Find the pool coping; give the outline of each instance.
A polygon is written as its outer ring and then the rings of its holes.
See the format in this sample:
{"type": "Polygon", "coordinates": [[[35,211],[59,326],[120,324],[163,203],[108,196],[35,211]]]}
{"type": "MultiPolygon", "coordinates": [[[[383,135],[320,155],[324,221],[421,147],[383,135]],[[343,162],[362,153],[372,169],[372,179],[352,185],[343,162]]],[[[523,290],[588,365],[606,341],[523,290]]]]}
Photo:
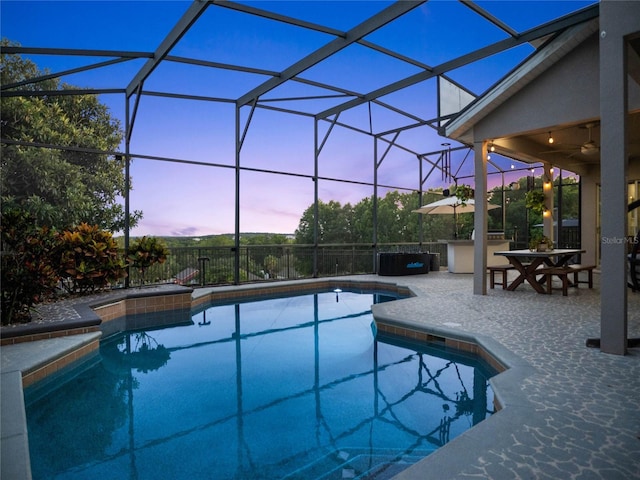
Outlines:
{"type": "MultiPolygon", "coordinates": [[[[302,294],[324,288],[332,289],[341,288],[352,291],[360,290],[403,293],[415,298],[417,294],[410,287],[396,283],[392,279],[366,280],[329,278],[262,284],[194,289],[183,287],[167,289],[127,291],[79,302],[73,306],[80,318],[65,324],[72,328],[65,329],[57,324],[50,333],[41,326],[34,327],[32,335],[23,329],[8,338],[13,338],[11,345],[13,349],[24,349],[30,346],[48,344],[51,348],[43,350],[41,355],[30,359],[27,363],[8,360],[2,351],[2,400],[1,431],[2,457],[16,459],[11,462],[2,462],[1,477],[19,480],[31,478],[23,388],[97,354],[102,333],[98,328],[131,313],[140,313],[135,306],[138,300],[151,297],[178,296],[189,296],[192,311],[204,308],[213,302],[237,300],[295,293],[302,294]],[[120,307],[132,301],[134,307],[120,307]]],[[[528,363],[488,336],[468,334],[452,329],[422,325],[407,319],[400,320],[384,314],[381,304],[371,306],[374,318],[379,331],[416,341],[442,343],[447,347],[477,354],[499,373],[490,380],[494,393],[494,401],[498,412],[465,432],[414,465],[418,472],[437,464],[437,472],[445,479],[459,471],[461,458],[478,458],[477,436],[494,435],[531,408],[516,386],[535,371],[528,363]]],[[[406,470],[394,476],[394,480],[422,478],[408,475],[406,470]]],[[[119,327],[127,327],[126,323],[113,322],[119,327]]],[[[408,298],[399,301],[412,301],[408,298]]]]}
{"type": "Polygon", "coordinates": [[[519,387],[526,378],[535,374],[537,369],[489,336],[480,334],[472,334],[452,328],[420,324],[409,319],[398,320],[381,312],[385,307],[379,305],[373,305],[372,310],[376,322],[388,326],[384,331],[398,334],[403,331],[407,332],[409,338],[427,342],[444,338],[444,346],[473,352],[486,362],[499,373],[489,379],[494,395],[495,413],[450,441],[407,469],[394,476],[391,480],[415,480],[455,478],[459,475],[461,466],[476,460],[481,456],[483,449],[482,442],[491,437],[494,447],[511,444],[513,440],[503,433],[511,430],[512,424],[520,424],[534,407],[519,387]]]}

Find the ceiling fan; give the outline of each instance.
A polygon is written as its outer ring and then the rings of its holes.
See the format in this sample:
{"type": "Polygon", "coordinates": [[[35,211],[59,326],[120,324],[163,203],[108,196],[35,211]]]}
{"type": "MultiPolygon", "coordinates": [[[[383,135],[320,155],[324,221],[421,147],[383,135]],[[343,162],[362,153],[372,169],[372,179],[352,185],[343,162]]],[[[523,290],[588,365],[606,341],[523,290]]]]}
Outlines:
{"type": "Polygon", "coordinates": [[[588,140],[580,145],[567,145],[567,148],[547,151],[540,153],[572,153],[568,156],[572,157],[577,154],[580,154],[588,156],[594,156],[599,154],[600,150],[599,146],[592,138],[592,131],[593,127],[597,126],[597,123],[588,123],[583,126],[579,127],[588,129],[588,140]]]}
{"type": "Polygon", "coordinates": [[[588,141],[580,146],[580,153],[587,155],[595,155],[599,154],[599,147],[596,142],[592,140],[592,128],[597,125],[593,123],[590,123],[584,126],[588,129],[588,141]]]}

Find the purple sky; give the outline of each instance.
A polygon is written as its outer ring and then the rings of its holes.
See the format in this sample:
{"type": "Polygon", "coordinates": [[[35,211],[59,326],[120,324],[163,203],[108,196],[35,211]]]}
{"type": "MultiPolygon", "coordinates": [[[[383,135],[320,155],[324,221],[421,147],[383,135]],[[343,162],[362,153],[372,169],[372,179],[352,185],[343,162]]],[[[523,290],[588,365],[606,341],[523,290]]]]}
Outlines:
{"type": "MultiPolygon", "coordinates": [[[[27,47],[102,49],[153,52],[191,2],[147,1],[2,1],[0,5],[2,36],[27,47]]],[[[297,173],[301,177],[242,171],[240,193],[240,231],[293,233],[304,210],[313,202],[314,151],[313,119],[257,108],[240,155],[242,167],[297,173]]],[[[234,169],[135,159],[131,170],[133,178],[132,209],[144,211],[144,218],[131,235],[202,235],[234,232],[234,169]]],[[[169,54],[274,71],[280,71],[334,39],[330,36],[212,5],[169,54]]],[[[162,98],[144,95],[141,100],[131,143],[131,153],[228,166],[235,165],[235,109],[233,104],[162,98]]],[[[507,37],[457,1],[432,0],[365,38],[371,42],[433,66],[507,37]]],[[[419,68],[354,44],[328,60],[309,69],[300,75],[306,79],[339,85],[343,89],[365,93],[420,72],[419,68]]],[[[267,76],[191,66],[174,62],[161,64],[144,84],[144,90],[208,96],[233,100],[267,80],[267,76]]],[[[373,138],[336,126],[319,156],[319,176],[363,182],[373,182],[373,138]]],[[[287,1],[273,2],[259,1],[246,4],[345,31],[391,4],[383,1],[287,1]]],[[[476,3],[519,32],[593,3],[581,1],[490,1],[476,3]]],[[[534,50],[529,46],[522,46],[449,73],[451,78],[480,95],[534,50]]],[[[399,149],[392,149],[379,168],[378,183],[416,190],[419,186],[417,157],[399,149]]],[[[64,82],[81,87],[124,88],[145,62],[135,60],[114,66],[63,77],[64,82]]],[[[426,120],[436,116],[436,80],[427,81],[380,99],[426,120]]],[[[325,95],[331,92],[299,83],[288,83],[262,96],[273,101],[267,105],[318,112],[347,99],[276,101],[283,98],[325,95]]],[[[319,199],[355,203],[374,193],[371,187],[358,184],[320,181],[319,199]]],[[[428,128],[403,131],[398,140],[413,151],[424,153],[439,150],[444,139],[428,128]]],[[[55,72],[107,59],[72,56],[29,55],[40,68],[55,72]]],[[[373,104],[371,125],[377,132],[408,123],[407,119],[373,104]]],[[[366,104],[341,114],[339,121],[369,130],[369,110],[366,104]]],[[[124,125],[125,95],[101,95],[100,99],[124,125]]],[[[435,172],[426,187],[446,187],[439,172],[435,172]]],[[[470,156],[461,173],[473,174],[473,161],[470,156]]],[[[243,129],[249,108],[241,109],[243,129]]],[[[329,124],[320,123],[321,139],[329,124]]],[[[512,162],[502,159],[504,169],[512,162]]]]}

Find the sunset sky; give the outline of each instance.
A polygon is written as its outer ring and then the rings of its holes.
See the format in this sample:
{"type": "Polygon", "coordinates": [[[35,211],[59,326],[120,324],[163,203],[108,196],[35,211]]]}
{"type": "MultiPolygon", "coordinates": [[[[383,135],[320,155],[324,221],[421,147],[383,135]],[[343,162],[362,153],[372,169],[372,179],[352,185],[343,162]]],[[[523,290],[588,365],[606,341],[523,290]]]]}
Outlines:
{"type": "MultiPolygon", "coordinates": [[[[190,164],[136,158],[133,162],[131,208],[144,211],[144,218],[131,235],[202,235],[234,232],[235,146],[235,105],[231,102],[269,79],[268,75],[189,65],[177,62],[163,62],[144,83],[145,92],[165,92],[214,97],[225,101],[215,102],[142,96],[132,136],[131,151],[134,155],[179,159],[190,164]]],[[[26,47],[62,48],[154,52],[192,2],[176,1],[1,1],[0,6],[2,37],[26,47]]],[[[254,114],[240,155],[242,170],[240,190],[240,231],[293,233],[305,209],[314,202],[314,124],[312,118],[258,108],[254,114]]],[[[333,40],[333,36],[212,4],[169,54],[278,73],[333,40]]],[[[433,67],[505,38],[506,34],[460,3],[452,0],[433,0],[419,6],[364,39],[433,67]]],[[[355,203],[374,193],[371,187],[357,182],[373,183],[373,138],[338,126],[333,129],[319,157],[319,176],[352,180],[352,184],[325,180],[319,182],[319,199],[355,203]]],[[[306,70],[299,76],[311,81],[337,85],[343,90],[364,94],[422,71],[420,67],[390,57],[360,44],[353,44],[329,59],[306,70]]],[[[346,32],[392,3],[381,1],[258,1],[240,3],[346,32]]],[[[519,32],[595,3],[591,1],[481,1],[477,4],[519,32]]],[[[447,73],[451,78],[475,94],[481,94],[534,51],[532,46],[524,45],[447,73]]],[[[289,82],[261,96],[262,105],[316,113],[347,101],[352,97],[337,98],[335,92],[306,84],[289,82]]],[[[97,88],[125,88],[146,60],[134,59],[123,63],[62,77],[62,81],[75,86],[97,88]]],[[[437,117],[436,82],[433,78],[379,99],[425,120],[437,117]]],[[[378,183],[417,191],[420,181],[417,156],[393,147],[379,168],[378,183]]],[[[370,120],[367,103],[341,114],[338,121],[378,133],[412,122],[406,117],[372,102],[370,120]]],[[[429,127],[402,131],[397,141],[417,153],[439,151],[446,140],[429,127]]],[[[112,57],[27,55],[41,69],[56,72],[107,60],[112,57]]],[[[124,127],[125,97],[120,93],[99,96],[124,127]]],[[[439,172],[435,172],[424,187],[447,187],[439,172]]],[[[473,159],[470,155],[459,174],[473,174],[473,159]]],[[[248,117],[250,107],[241,108],[241,131],[248,117]]],[[[330,123],[320,122],[321,141],[330,123]]],[[[500,158],[503,168],[508,169],[512,161],[500,158]]],[[[463,160],[462,154],[454,154],[454,164],[463,160]]],[[[380,188],[381,197],[388,189],[380,188]]]]}

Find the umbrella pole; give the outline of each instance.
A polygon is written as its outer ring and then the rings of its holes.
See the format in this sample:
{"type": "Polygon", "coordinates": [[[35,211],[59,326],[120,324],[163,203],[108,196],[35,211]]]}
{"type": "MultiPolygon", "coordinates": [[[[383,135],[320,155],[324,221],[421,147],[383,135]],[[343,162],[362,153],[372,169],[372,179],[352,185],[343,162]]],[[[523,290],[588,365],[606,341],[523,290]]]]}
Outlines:
{"type": "Polygon", "coordinates": [[[458,238],[458,228],[457,215],[456,206],[455,205],[453,206],[454,210],[454,216],[453,214],[454,222],[454,240],[457,240],[458,238]]]}

